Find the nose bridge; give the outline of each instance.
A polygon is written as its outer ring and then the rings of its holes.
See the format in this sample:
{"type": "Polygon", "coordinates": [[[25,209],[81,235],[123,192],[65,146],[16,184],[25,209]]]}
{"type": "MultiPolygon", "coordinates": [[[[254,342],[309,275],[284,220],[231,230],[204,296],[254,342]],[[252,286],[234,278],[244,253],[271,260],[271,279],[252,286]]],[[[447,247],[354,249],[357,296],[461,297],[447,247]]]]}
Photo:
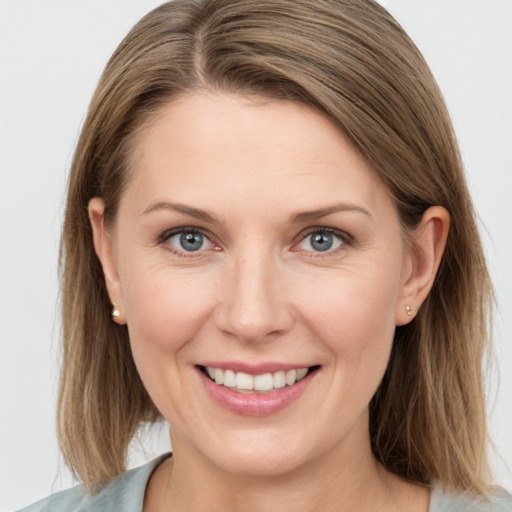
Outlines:
{"type": "Polygon", "coordinates": [[[252,243],[233,256],[232,265],[226,271],[225,282],[226,286],[224,290],[222,303],[220,305],[219,328],[244,341],[260,341],[288,330],[291,324],[292,316],[285,295],[285,290],[283,286],[283,274],[277,257],[271,249],[264,243],[252,243]]]}

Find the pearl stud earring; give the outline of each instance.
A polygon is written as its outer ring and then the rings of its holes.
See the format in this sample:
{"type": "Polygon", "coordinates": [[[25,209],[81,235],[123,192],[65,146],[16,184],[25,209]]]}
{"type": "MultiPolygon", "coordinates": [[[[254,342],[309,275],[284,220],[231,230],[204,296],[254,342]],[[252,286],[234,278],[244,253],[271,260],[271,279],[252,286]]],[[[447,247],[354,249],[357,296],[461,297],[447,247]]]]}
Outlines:
{"type": "Polygon", "coordinates": [[[117,308],[117,307],[115,303],[112,303],[112,310],[111,314],[112,318],[116,318],[120,316],[120,312],[117,308]]]}
{"type": "Polygon", "coordinates": [[[411,307],[413,306],[405,305],[405,309],[406,311],[408,316],[412,316],[414,311],[415,311],[415,308],[411,307]]]}

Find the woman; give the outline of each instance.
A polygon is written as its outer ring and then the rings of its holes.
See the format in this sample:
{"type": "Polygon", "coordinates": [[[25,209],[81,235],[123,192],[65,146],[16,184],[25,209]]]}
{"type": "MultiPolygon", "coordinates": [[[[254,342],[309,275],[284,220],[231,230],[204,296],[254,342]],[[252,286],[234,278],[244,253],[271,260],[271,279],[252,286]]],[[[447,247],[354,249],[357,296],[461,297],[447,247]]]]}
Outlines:
{"type": "Polygon", "coordinates": [[[512,501],[504,491],[492,490],[487,480],[486,435],[481,363],[486,346],[491,289],[451,125],[437,86],[417,49],[385,10],[371,1],[175,1],[150,12],[128,35],[109,62],[91,104],[73,162],[62,243],[64,354],[59,410],[60,441],[65,460],[84,485],[54,496],[28,510],[243,510],[452,510],[472,506],[479,510],[510,510],[512,501]],[[169,422],[174,453],[123,475],[126,447],[141,424],[163,418],[169,422]]]}

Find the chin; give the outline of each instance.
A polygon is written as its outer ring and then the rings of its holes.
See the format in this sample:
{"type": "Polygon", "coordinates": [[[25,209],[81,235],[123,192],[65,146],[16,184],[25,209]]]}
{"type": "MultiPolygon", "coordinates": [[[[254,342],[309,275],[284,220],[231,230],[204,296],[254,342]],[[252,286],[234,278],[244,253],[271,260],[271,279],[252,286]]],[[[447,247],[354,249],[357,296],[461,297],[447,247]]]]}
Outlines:
{"type": "Polygon", "coordinates": [[[207,457],[211,463],[220,469],[229,473],[248,476],[274,477],[287,474],[296,470],[305,464],[307,460],[316,458],[313,447],[308,447],[305,439],[295,439],[291,436],[269,432],[262,429],[251,435],[246,432],[240,433],[238,438],[210,444],[203,452],[203,456],[207,457]]]}

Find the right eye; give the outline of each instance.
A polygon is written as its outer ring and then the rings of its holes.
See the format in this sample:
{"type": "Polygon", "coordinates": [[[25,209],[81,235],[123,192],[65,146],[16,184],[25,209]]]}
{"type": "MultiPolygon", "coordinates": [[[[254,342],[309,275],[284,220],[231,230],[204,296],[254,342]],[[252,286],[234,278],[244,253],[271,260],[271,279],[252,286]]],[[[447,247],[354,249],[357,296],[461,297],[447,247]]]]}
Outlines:
{"type": "Polygon", "coordinates": [[[199,230],[191,228],[179,228],[163,234],[161,238],[161,243],[166,245],[169,250],[174,253],[181,256],[185,256],[192,255],[189,253],[195,253],[214,249],[215,245],[199,230]]]}

